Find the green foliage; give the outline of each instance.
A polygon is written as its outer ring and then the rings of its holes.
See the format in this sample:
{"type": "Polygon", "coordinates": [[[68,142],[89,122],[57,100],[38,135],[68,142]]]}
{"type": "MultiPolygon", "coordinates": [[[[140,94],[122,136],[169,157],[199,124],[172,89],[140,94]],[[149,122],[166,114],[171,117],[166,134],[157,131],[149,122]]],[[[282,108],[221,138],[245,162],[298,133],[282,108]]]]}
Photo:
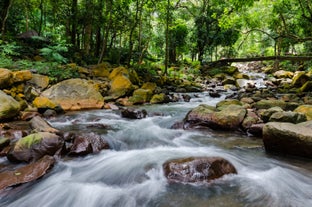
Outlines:
{"type": "Polygon", "coordinates": [[[41,50],[40,48],[40,53],[43,57],[49,61],[60,63],[66,63],[67,61],[67,59],[61,54],[68,51],[68,47],[69,45],[64,42],[59,42],[58,44],[42,48],[41,50]]]}

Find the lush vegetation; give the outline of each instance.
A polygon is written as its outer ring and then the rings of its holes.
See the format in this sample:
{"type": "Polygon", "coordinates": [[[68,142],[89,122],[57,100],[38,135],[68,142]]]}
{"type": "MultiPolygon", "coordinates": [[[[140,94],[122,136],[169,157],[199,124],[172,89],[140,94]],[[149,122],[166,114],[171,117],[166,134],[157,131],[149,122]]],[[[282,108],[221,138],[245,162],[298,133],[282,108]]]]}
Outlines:
{"type": "Polygon", "coordinates": [[[51,73],[57,73],[59,66],[53,65],[73,62],[83,65],[100,63],[104,61],[114,64],[122,64],[139,68],[143,65],[160,65],[164,73],[170,73],[170,67],[187,63],[191,65],[193,61],[206,62],[222,58],[282,55],[311,55],[312,43],[312,4],[310,0],[248,0],[244,1],[236,0],[105,0],[28,0],[2,0],[0,4],[0,59],[0,67],[7,67],[14,68],[24,64],[43,71],[46,66],[42,62],[50,62],[53,69],[51,73]],[[42,63],[32,63],[26,62],[34,60],[42,63]]]}

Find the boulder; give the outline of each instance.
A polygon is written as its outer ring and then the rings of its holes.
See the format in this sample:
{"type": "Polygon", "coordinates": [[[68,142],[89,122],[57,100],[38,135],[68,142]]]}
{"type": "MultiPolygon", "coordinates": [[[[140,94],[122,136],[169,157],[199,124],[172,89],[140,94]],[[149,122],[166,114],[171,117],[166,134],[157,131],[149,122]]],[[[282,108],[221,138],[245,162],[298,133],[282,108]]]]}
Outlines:
{"type": "Polygon", "coordinates": [[[190,183],[205,183],[210,182],[223,176],[227,174],[237,174],[235,167],[228,161],[223,158],[219,157],[189,157],[191,158],[186,158],[170,160],[163,164],[163,168],[165,177],[167,178],[169,182],[190,183]]]}
{"type": "Polygon", "coordinates": [[[309,76],[305,73],[307,72],[301,71],[297,71],[294,75],[293,80],[292,78],[292,82],[291,84],[296,87],[300,87],[304,85],[306,82],[310,80],[309,76]]]}
{"type": "Polygon", "coordinates": [[[260,109],[260,113],[259,111],[261,119],[265,122],[268,122],[269,120],[272,115],[273,114],[277,112],[283,112],[283,109],[281,107],[275,106],[277,107],[273,107],[266,110],[267,109],[261,110],[260,109]]]}
{"type": "Polygon", "coordinates": [[[307,119],[305,115],[301,113],[294,112],[288,111],[279,111],[281,112],[276,112],[271,115],[269,119],[270,122],[288,122],[296,124],[299,123],[307,121],[307,119]]]}
{"type": "Polygon", "coordinates": [[[20,167],[14,170],[1,172],[0,175],[0,190],[2,190],[8,187],[17,185],[30,182],[35,180],[45,175],[48,171],[48,170],[52,168],[55,162],[55,160],[53,157],[46,155],[39,160],[35,162],[22,167],[20,167]]]}
{"type": "Polygon", "coordinates": [[[129,94],[133,91],[134,87],[132,84],[132,82],[126,76],[122,75],[117,75],[119,76],[112,76],[114,77],[111,82],[111,87],[108,93],[113,99],[117,99],[121,97],[125,96],[129,94]]]}
{"type": "Polygon", "coordinates": [[[285,101],[281,100],[261,100],[257,102],[254,105],[255,108],[258,109],[268,109],[274,107],[279,107],[284,110],[286,110],[287,106],[287,103],[285,101]]]}
{"type": "Polygon", "coordinates": [[[121,115],[123,118],[136,119],[142,119],[147,117],[147,111],[143,109],[144,110],[137,110],[126,108],[127,109],[122,109],[121,111],[121,115]]]}
{"type": "Polygon", "coordinates": [[[302,85],[303,86],[299,88],[298,91],[299,92],[310,92],[312,89],[312,81],[308,81],[302,85]]]}
{"type": "Polygon", "coordinates": [[[13,75],[12,79],[13,83],[20,83],[28,81],[32,79],[32,75],[31,71],[27,70],[24,70],[20,71],[16,71],[12,73],[13,75]]]}
{"type": "Polygon", "coordinates": [[[312,105],[302,105],[298,107],[293,111],[296,112],[301,113],[306,115],[307,119],[308,120],[312,120],[312,105]]]}
{"type": "Polygon", "coordinates": [[[13,162],[30,162],[38,160],[44,156],[49,155],[53,156],[56,152],[62,148],[63,144],[63,140],[57,135],[47,132],[39,132],[37,133],[31,134],[18,140],[11,148],[11,149],[7,156],[8,159],[13,162]]]}
{"type": "Polygon", "coordinates": [[[58,107],[58,104],[49,99],[50,98],[44,97],[36,97],[32,103],[33,105],[33,107],[40,109],[54,109],[58,107]]]}
{"type": "Polygon", "coordinates": [[[275,77],[279,79],[284,78],[292,78],[294,75],[294,73],[290,71],[280,70],[276,71],[273,75],[275,77]]]}
{"type": "Polygon", "coordinates": [[[260,118],[258,117],[256,113],[250,110],[247,110],[247,114],[242,123],[242,125],[243,129],[247,131],[251,126],[260,122],[260,118]]]}
{"type": "Polygon", "coordinates": [[[300,156],[308,158],[312,158],[312,128],[300,124],[296,124],[279,122],[270,122],[265,125],[263,129],[263,141],[266,151],[280,153],[288,155],[293,155],[300,156]]]}
{"type": "Polygon", "coordinates": [[[29,83],[40,90],[43,90],[47,88],[49,84],[49,77],[44,75],[36,74],[32,74],[32,78],[27,82],[29,83]]]}
{"type": "Polygon", "coordinates": [[[70,79],[61,82],[44,91],[41,96],[48,98],[52,101],[60,105],[62,109],[67,110],[73,110],[94,109],[99,109],[103,107],[104,103],[104,99],[98,90],[94,83],[94,82],[82,79],[70,79]]]}
{"type": "Polygon", "coordinates": [[[54,128],[47,122],[39,116],[37,116],[33,117],[30,121],[30,124],[32,129],[37,132],[44,132],[55,133],[59,133],[60,131],[54,128]]]}
{"type": "Polygon", "coordinates": [[[21,107],[19,102],[18,102],[12,97],[6,94],[2,91],[0,89],[0,120],[13,118],[14,117],[18,115],[20,111],[21,107]]]}
{"type": "Polygon", "coordinates": [[[139,88],[141,89],[138,89],[134,91],[132,96],[129,98],[129,102],[131,102],[133,104],[141,104],[146,103],[150,101],[153,95],[153,92],[149,89],[145,89],[139,88]]]}
{"type": "Polygon", "coordinates": [[[161,94],[157,94],[153,95],[150,101],[151,104],[155,104],[166,103],[170,102],[170,98],[165,94],[163,93],[159,93],[161,94]]]}
{"type": "Polygon", "coordinates": [[[221,109],[224,108],[230,105],[236,105],[240,106],[244,105],[238,100],[236,99],[226,99],[224,100],[223,100],[219,102],[216,104],[216,108],[219,110],[223,110],[221,109]]]}
{"type": "Polygon", "coordinates": [[[237,105],[229,105],[221,110],[221,111],[213,113],[212,126],[211,128],[213,128],[225,130],[238,130],[240,127],[245,117],[247,111],[246,110],[244,107],[237,105]]]}
{"type": "Polygon", "coordinates": [[[110,65],[107,63],[102,63],[91,67],[92,73],[93,76],[98,77],[108,77],[110,74],[110,65]]]}
{"type": "Polygon", "coordinates": [[[8,85],[9,87],[12,83],[12,81],[13,73],[9,70],[4,68],[0,68],[0,89],[8,88],[8,85]]]}
{"type": "Polygon", "coordinates": [[[69,147],[69,151],[68,155],[73,156],[80,156],[89,154],[93,153],[97,153],[104,149],[109,149],[109,146],[107,142],[103,140],[100,136],[93,133],[89,133],[91,134],[85,134],[77,136],[73,139],[73,142],[70,148],[69,147]]]}
{"type": "Polygon", "coordinates": [[[221,111],[217,111],[214,107],[202,104],[189,112],[186,116],[184,120],[185,124],[184,127],[187,128],[206,127],[214,129],[229,130],[237,130],[240,128],[241,124],[244,119],[246,114],[246,110],[244,107],[237,105],[231,105],[223,106],[221,111]]]}

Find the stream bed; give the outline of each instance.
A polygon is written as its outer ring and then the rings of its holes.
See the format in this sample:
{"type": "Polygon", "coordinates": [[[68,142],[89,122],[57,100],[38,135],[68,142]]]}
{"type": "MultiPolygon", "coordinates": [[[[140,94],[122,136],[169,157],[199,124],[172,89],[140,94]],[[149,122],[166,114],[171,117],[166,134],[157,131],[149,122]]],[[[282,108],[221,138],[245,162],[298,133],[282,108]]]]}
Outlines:
{"type": "Polygon", "coordinates": [[[170,129],[174,123],[183,119],[188,111],[202,103],[213,105],[225,98],[225,94],[219,98],[211,98],[206,92],[205,93],[191,94],[192,98],[190,102],[181,102],[159,105],[149,105],[137,106],[136,109],[145,109],[149,115],[146,119],[134,120],[122,118],[118,111],[108,110],[97,110],[73,112],[48,120],[52,126],[63,131],[72,131],[81,133],[92,132],[100,135],[108,142],[112,149],[103,151],[98,154],[64,160],[59,160],[52,170],[40,180],[13,189],[0,197],[0,206],[17,207],[138,207],[142,206],[151,207],[239,207],[243,206],[298,207],[307,207],[312,206],[312,161],[291,157],[282,157],[265,153],[261,139],[251,137],[235,132],[221,132],[209,130],[192,130],[170,129]],[[202,184],[169,184],[163,174],[162,164],[168,160],[176,158],[183,158],[192,156],[220,156],[230,161],[238,171],[238,175],[227,175],[210,183],[202,184]]]}

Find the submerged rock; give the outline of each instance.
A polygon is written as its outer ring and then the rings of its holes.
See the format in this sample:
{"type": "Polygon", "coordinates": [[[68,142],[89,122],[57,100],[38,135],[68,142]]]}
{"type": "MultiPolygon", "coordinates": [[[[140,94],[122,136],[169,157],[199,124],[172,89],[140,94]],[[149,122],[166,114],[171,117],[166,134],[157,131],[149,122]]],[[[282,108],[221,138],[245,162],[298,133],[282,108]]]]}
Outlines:
{"type": "Polygon", "coordinates": [[[170,160],[163,164],[164,173],[169,182],[178,182],[187,183],[204,182],[202,183],[213,181],[211,180],[217,179],[227,174],[237,174],[235,167],[228,161],[223,158],[219,157],[188,157],[190,158],[185,158],[170,160]]]}
{"type": "Polygon", "coordinates": [[[10,171],[5,171],[0,173],[0,190],[2,190],[8,187],[33,181],[45,175],[50,168],[54,166],[55,160],[53,157],[46,155],[36,162],[27,165],[10,171]]]}
{"type": "Polygon", "coordinates": [[[284,154],[300,156],[310,158],[312,158],[312,128],[304,125],[304,122],[300,124],[285,123],[279,122],[270,122],[264,126],[263,131],[263,140],[266,151],[271,152],[275,152],[284,154]]]}

